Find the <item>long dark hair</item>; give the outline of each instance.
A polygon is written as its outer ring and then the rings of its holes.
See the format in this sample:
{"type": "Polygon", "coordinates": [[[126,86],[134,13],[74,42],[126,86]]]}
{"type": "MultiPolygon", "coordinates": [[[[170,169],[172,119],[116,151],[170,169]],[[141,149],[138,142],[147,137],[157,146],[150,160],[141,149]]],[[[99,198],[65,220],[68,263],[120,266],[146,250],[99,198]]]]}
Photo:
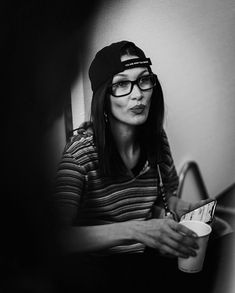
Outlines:
{"type": "MultiPolygon", "coordinates": [[[[119,157],[113,138],[107,117],[110,113],[110,99],[107,90],[112,81],[112,77],[93,94],[91,105],[91,118],[90,118],[94,133],[94,140],[97,148],[99,159],[99,166],[103,175],[108,176],[114,176],[122,173],[122,166],[118,157],[119,157]]],[[[146,122],[138,127],[138,136],[137,138],[140,144],[146,151],[150,165],[155,166],[160,157],[161,141],[161,133],[163,129],[164,113],[164,102],[162,89],[158,77],[156,85],[153,89],[149,113],[146,122]]],[[[138,56],[138,52],[132,47],[125,47],[121,52],[121,56],[125,54],[134,55],[138,56]]]]}

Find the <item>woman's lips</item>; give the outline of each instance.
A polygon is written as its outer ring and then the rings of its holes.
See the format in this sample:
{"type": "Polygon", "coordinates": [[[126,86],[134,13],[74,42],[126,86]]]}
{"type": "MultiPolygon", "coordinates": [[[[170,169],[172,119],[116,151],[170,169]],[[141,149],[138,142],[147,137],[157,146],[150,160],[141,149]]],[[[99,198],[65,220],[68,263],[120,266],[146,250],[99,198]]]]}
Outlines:
{"type": "Polygon", "coordinates": [[[145,105],[139,105],[135,106],[129,109],[134,113],[137,114],[141,114],[144,110],[145,109],[145,105]]]}

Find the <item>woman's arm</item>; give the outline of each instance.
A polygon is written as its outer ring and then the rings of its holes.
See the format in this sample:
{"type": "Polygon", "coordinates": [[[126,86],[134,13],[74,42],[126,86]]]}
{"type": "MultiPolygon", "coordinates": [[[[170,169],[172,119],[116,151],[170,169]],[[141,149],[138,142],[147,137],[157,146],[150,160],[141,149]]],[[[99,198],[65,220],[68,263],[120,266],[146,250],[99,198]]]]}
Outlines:
{"type": "Polygon", "coordinates": [[[63,251],[66,253],[77,252],[93,252],[105,249],[114,246],[124,244],[129,241],[142,242],[145,246],[157,249],[160,253],[177,257],[178,256],[187,257],[190,255],[195,255],[195,250],[197,246],[195,239],[195,234],[190,230],[176,222],[170,219],[150,219],[146,221],[130,221],[119,223],[82,227],[65,227],[59,231],[59,242],[63,251]]]}
{"type": "Polygon", "coordinates": [[[69,226],[60,228],[58,235],[60,244],[62,249],[66,252],[86,252],[97,251],[109,248],[113,246],[120,245],[132,239],[130,226],[127,221],[126,223],[117,223],[100,225],[90,226],[69,226]]]}

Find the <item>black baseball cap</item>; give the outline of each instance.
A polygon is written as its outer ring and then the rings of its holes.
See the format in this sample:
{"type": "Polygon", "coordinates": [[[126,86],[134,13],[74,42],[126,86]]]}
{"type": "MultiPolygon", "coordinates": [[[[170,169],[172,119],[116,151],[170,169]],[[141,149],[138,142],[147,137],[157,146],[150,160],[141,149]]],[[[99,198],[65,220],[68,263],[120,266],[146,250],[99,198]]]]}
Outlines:
{"type": "Polygon", "coordinates": [[[138,47],[132,42],[124,40],[104,47],[104,48],[97,52],[90,66],[89,71],[89,76],[91,83],[91,87],[94,92],[105,82],[110,78],[116,74],[130,68],[137,67],[148,67],[151,73],[150,65],[152,64],[150,58],[146,58],[145,54],[142,49],[138,47]],[[121,62],[120,56],[121,49],[128,46],[131,46],[135,48],[136,52],[137,52],[138,58],[131,59],[121,62]]]}

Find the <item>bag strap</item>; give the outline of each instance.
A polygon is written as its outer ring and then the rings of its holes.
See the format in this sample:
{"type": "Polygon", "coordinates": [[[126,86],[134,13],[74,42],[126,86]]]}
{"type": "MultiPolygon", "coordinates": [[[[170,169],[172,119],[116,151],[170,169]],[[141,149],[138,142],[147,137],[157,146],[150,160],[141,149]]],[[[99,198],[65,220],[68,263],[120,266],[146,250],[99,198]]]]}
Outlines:
{"type": "Polygon", "coordinates": [[[163,202],[165,212],[165,216],[168,217],[173,217],[171,218],[176,219],[176,217],[175,213],[171,211],[169,207],[168,202],[166,195],[165,188],[163,184],[160,168],[159,164],[157,164],[158,183],[159,192],[163,202]]]}

